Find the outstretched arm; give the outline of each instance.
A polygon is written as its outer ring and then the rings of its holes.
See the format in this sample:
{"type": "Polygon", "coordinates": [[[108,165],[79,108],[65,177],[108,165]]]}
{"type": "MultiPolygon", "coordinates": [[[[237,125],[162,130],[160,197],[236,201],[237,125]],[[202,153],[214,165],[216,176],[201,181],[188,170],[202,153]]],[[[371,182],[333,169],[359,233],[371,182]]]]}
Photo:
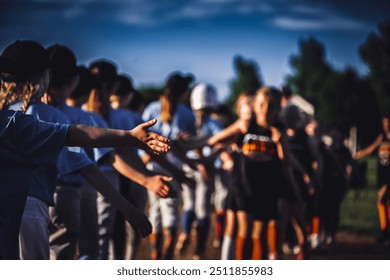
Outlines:
{"type": "Polygon", "coordinates": [[[215,145],[219,143],[232,143],[236,138],[236,137],[247,130],[247,124],[242,121],[238,120],[237,121],[221,131],[221,132],[209,138],[207,144],[211,146],[215,145]]]}
{"type": "Polygon", "coordinates": [[[129,158],[129,155],[124,156],[123,154],[119,154],[115,152],[113,152],[108,155],[108,161],[119,173],[142,186],[151,191],[162,198],[168,197],[170,188],[167,183],[173,180],[171,177],[153,174],[146,169],[143,164],[143,168],[139,165],[134,162],[134,158],[129,158]]]}
{"type": "Polygon", "coordinates": [[[170,148],[168,144],[169,139],[152,132],[148,131],[148,128],[154,125],[158,121],[154,118],[153,120],[143,123],[131,130],[122,130],[110,129],[78,124],[76,125],[71,125],[68,134],[65,145],[70,146],[93,147],[118,147],[133,146],[153,153],[158,155],[161,153],[167,152],[170,148]]]}
{"type": "Polygon", "coordinates": [[[174,149],[179,150],[185,152],[196,149],[201,148],[207,145],[213,146],[219,143],[224,144],[229,144],[233,142],[239,134],[244,133],[247,128],[247,124],[242,121],[238,120],[217,134],[213,136],[198,136],[192,137],[187,140],[177,139],[179,140],[174,140],[174,149]]]}
{"type": "Polygon", "coordinates": [[[383,137],[381,134],[377,136],[377,137],[372,144],[371,144],[367,147],[359,151],[354,155],[353,156],[354,159],[360,159],[371,154],[380,144],[383,139],[383,137]]]}
{"type": "MultiPolygon", "coordinates": [[[[158,157],[152,154],[149,154],[150,158],[151,161],[155,161],[156,162],[161,166],[179,183],[179,187],[181,188],[181,184],[183,183],[187,185],[191,188],[195,188],[195,183],[194,179],[187,177],[184,171],[173,164],[164,156],[158,156],[158,157]]],[[[174,192],[173,195],[175,195],[174,192]]]]}
{"type": "Polygon", "coordinates": [[[145,215],[140,211],[131,205],[120,193],[116,191],[107,178],[94,164],[92,164],[85,167],[80,170],[81,175],[105,197],[120,211],[121,211],[134,230],[140,233],[144,237],[148,236],[152,231],[152,227],[149,221],[145,215]]]}

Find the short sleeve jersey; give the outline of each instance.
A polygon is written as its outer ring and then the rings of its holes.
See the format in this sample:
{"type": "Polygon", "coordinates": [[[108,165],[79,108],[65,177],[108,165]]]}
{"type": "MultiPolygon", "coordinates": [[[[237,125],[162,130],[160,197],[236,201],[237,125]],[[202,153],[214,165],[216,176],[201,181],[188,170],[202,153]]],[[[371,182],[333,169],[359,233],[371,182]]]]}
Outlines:
{"type": "MultiPolygon", "coordinates": [[[[183,133],[187,133],[190,135],[196,135],[195,118],[191,110],[183,104],[179,103],[178,104],[171,123],[162,122],[160,114],[161,112],[161,103],[158,101],[154,101],[147,106],[144,111],[142,117],[144,121],[148,121],[153,119],[157,119],[157,123],[149,129],[157,133],[170,139],[175,139],[179,134],[183,133]]],[[[172,155],[171,151],[166,154],[168,160],[180,168],[182,168],[182,162],[172,155]]]]}
{"type": "MultiPolygon", "coordinates": [[[[34,173],[30,185],[29,194],[46,202],[50,205],[54,205],[53,197],[57,180],[57,176],[72,175],[72,178],[68,178],[69,182],[79,183],[84,180],[78,172],[78,170],[93,163],[82,148],[76,147],[64,147],[59,154],[55,165],[51,164],[39,167],[34,173]]],[[[31,104],[25,114],[36,116],[37,119],[49,122],[56,122],[69,124],[68,120],[62,112],[55,108],[39,101],[31,104]]],[[[10,109],[19,109],[23,103],[20,102],[10,106],[10,109]]]]}
{"type": "Polygon", "coordinates": [[[69,128],[69,124],[49,123],[37,120],[35,117],[23,114],[19,111],[7,110],[0,110],[0,202],[19,189],[24,188],[26,192],[36,169],[43,165],[54,165],[60,152],[64,146],[69,128]]]}
{"type": "MultiPolygon", "coordinates": [[[[78,108],[72,107],[64,103],[57,107],[68,119],[71,124],[82,124],[87,125],[104,128],[109,127],[102,117],[98,115],[93,113],[87,112],[78,108]]],[[[83,148],[87,154],[93,161],[97,162],[107,154],[111,152],[114,148],[83,148]]]]}
{"type": "MultiPolygon", "coordinates": [[[[114,109],[110,107],[108,113],[108,118],[107,123],[106,123],[109,128],[113,129],[130,130],[134,128],[139,124],[140,124],[142,120],[134,114],[122,109],[114,109]]],[[[107,164],[103,164],[99,167],[104,171],[113,171],[115,170],[111,165],[107,164]]],[[[136,154],[136,148],[132,147],[131,146],[130,150],[136,154]]],[[[104,121],[102,117],[101,117],[100,121],[102,120],[104,121]]]]}
{"type": "Polygon", "coordinates": [[[0,110],[0,237],[0,259],[18,259],[18,235],[28,190],[35,171],[39,166],[43,165],[54,164],[60,151],[65,143],[69,128],[69,124],[56,124],[39,121],[34,117],[23,114],[23,113],[10,110],[0,110]]]}
{"type": "MultiPolygon", "coordinates": [[[[203,121],[203,123],[201,127],[197,129],[197,135],[202,136],[212,136],[216,135],[223,130],[223,126],[222,125],[219,121],[212,118],[208,116],[206,116],[203,121]]],[[[211,149],[209,146],[205,146],[202,150],[202,154],[206,157],[210,155],[211,153],[211,149]]],[[[221,164],[219,158],[215,161],[215,165],[218,169],[219,168],[221,164]]],[[[194,155],[191,151],[188,155],[191,159],[194,155]]]]}
{"type": "Polygon", "coordinates": [[[157,123],[149,129],[170,139],[173,139],[181,133],[188,133],[191,135],[196,135],[195,118],[191,110],[187,107],[180,103],[177,106],[176,111],[174,115],[171,123],[163,123],[160,116],[161,110],[161,106],[160,102],[156,101],[150,104],[146,107],[142,116],[144,121],[148,121],[152,119],[158,119],[157,123]]]}

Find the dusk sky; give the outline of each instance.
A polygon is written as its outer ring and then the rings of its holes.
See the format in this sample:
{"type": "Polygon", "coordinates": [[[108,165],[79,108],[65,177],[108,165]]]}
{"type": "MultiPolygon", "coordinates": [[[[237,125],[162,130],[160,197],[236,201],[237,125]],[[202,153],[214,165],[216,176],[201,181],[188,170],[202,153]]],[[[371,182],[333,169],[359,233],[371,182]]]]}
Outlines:
{"type": "Polygon", "coordinates": [[[3,1],[1,5],[0,28],[0,50],[17,39],[31,39],[39,41],[45,46],[55,43],[65,44],[74,51],[80,64],[86,65],[94,59],[105,58],[116,62],[120,72],[130,75],[136,86],[155,84],[161,85],[169,73],[176,70],[194,73],[197,82],[211,82],[219,89],[220,99],[224,99],[228,92],[228,82],[234,75],[232,64],[234,55],[239,55],[257,62],[265,84],[278,86],[282,84],[286,75],[290,72],[289,57],[298,52],[298,40],[314,36],[326,46],[327,58],[334,67],[341,69],[348,65],[356,68],[362,75],[368,71],[359,58],[358,48],[365,40],[369,33],[376,30],[379,22],[390,19],[390,0],[320,0],[316,1],[296,0],[183,0],[179,1],[125,0],[32,0],[28,1],[10,0],[3,1]]]}

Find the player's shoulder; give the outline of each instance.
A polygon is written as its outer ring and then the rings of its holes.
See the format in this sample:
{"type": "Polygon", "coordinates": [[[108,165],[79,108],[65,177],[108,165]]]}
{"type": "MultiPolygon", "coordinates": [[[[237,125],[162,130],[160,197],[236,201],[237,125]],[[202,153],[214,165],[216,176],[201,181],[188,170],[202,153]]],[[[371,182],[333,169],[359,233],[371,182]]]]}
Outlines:
{"type": "Polygon", "coordinates": [[[181,103],[180,102],[177,106],[177,109],[178,113],[179,113],[192,118],[192,117],[194,118],[195,117],[193,111],[187,106],[181,103]]]}
{"type": "MultiPolygon", "coordinates": [[[[44,121],[58,122],[63,123],[68,123],[69,119],[66,114],[65,114],[60,110],[50,105],[47,105],[41,102],[37,102],[30,105],[38,116],[38,119],[40,119],[44,121]]],[[[26,111],[28,112],[30,108],[31,107],[26,111]]]]}
{"type": "Polygon", "coordinates": [[[157,110],[161,109],[161,103],[158,101],[153,101],[147,105],[144,110],[146,111],[150,110],[148,111],[153,110],[157,110]]]}

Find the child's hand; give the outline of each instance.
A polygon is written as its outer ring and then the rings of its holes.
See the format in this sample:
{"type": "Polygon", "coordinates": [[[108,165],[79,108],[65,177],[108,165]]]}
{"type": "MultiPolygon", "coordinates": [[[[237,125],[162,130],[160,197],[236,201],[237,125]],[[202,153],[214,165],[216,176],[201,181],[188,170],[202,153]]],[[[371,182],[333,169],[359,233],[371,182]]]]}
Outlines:
{"type": "Polygon", "coordinates": [[[148,177],[147,181],[145,185],[146,188],[162,198],[166,198],[169,194],[170,188],[168,184],[165,183],[170,182],[172,181],[172,177],[157,175],[153,175],[155,176],[148,177]]]}
{"type": "Polygon", "coordinates": [[[270,128],[272,135],[271,137],[274,142],[277,143],[280,141],[281,135],[280,131],[276,128],[274,127],[270,127],[270,128]]]}
{"type": "Polygon", "coordinates": [[[147,122],[142,123],[130,131],[132,136],[141,142],[137,147],[144,150],[149,150],[155,154],[158,155],[165,152],[169,151],[170,147],[167,143],[171,141],[167,138],[153,132],[148,131],[148,128],[154,125],[158,120],[154,119],[147,122]]]}
{"type": "Polygon", "coordinates": [[[136,232],[139,232],[142,237],[147,237],[152,231],[152,226],[145,214],[144,214],[139,210],[133,207],[132,207],[125,213],[124,214],[125,218],[136,232]]]}
{"type": "Polygon", "coordinates": [[[309,185],[311,181],[309,175],[305,173],[304,175],[303,173],[303,180],[306,185],[309,185]]]}
{"type": "Polygon", "coordinates": [[[355,160],[360,159],[364,156],[363,155],[362,151],[360,151],[356,152],[356,153],[352,155],[353,159],[357,159],[355,160]]]}

